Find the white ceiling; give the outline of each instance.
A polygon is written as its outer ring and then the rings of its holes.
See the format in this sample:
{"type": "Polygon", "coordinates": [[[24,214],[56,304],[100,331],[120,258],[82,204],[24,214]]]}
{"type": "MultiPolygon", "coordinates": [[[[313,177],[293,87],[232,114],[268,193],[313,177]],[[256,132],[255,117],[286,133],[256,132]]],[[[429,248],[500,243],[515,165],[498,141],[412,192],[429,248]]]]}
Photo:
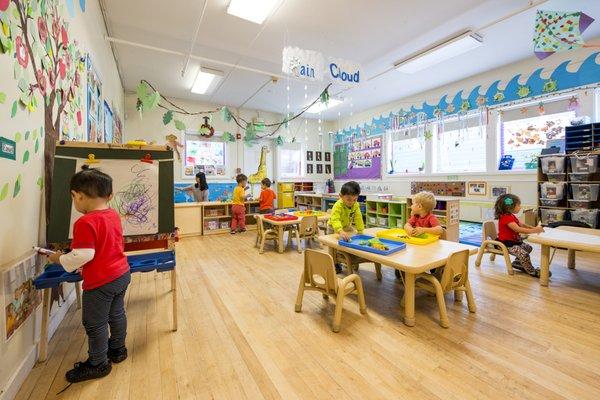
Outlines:
{"type": "MultiPolygon", "coordinates": [[[[283,0],[279,7],[262,26],[226,14],[228,0],[207,0],[207,6],[194,46],[193,55],[270,72],[281,75],[281,50],[286,44],[319,51],[326,55],[361,62],[365,74],[361,79],[373,77],[389,69],[396,62],[437,42],[464,30],[481,28],[527,5],[529,0],[283,0]]],[[[281,113],[285,113],[289,102],[292,111],[300,109],[321,92],[326,83],[307,83],[295,80],[281,79],[274,85],[266,75],[209,63],[202,65],[224,71],[226,79],[211,96],[191,94],[190,89],[200,64],[192,59],[185,75],[181,76],[186,57],[120,44],[113,44],[126,91],[133,91],[141,79],[147,79],[164,95],[173,97],[281,113]]],[[[464,55],[415,74],[403,74],[393,70],[340,94],[345,100],[343,104],[323,114],[323,119],[335,119],[452,82],[532,56],[532,36],[536,9],[532,8],[478,32],[484,37],[484,45],[464,55]]],[[[104,4],[110,37],[184,53],[188,53],[204,4],[204,0],[172,0],[165,2],[154,0],[101,0],[104,4]]],[[[600,0],[550,0],[539,7],[543,9],[582,11],[600,20],[600,0]]],[[[588,39],[600,36],[600,21],[595,21],[583,35],[588,39]]],[[[330,92],[334,95],[342,89],[334,87],[330,92]]]]}

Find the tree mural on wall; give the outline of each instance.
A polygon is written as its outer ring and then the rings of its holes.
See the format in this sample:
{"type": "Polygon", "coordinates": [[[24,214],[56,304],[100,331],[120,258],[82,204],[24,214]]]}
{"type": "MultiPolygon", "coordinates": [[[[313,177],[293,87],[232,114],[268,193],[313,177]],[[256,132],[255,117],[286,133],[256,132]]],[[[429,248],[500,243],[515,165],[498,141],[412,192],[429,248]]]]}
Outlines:
{"type": "Polygon", "coordinates": [[[67,125],[69,121],[76,121],[77,125],[82,125],[82,115],[79,89],[84,68],[84,63],[76,41],[70,41],[68,23],[63,19],[65,14],[58,0],[0,0],[0,52],[14,56],[14,77],[21,92],[20,98],[14,100],[11,111],[12,118],[16,115],[18,107],[24,108],[30,113],[35,111],[39,105],[38,98],[42,99],[41,104],[44,110],[44,177],[46,218],[49,214],[52,172],[56,142],[61,136],[61,126],[67,125]]]}

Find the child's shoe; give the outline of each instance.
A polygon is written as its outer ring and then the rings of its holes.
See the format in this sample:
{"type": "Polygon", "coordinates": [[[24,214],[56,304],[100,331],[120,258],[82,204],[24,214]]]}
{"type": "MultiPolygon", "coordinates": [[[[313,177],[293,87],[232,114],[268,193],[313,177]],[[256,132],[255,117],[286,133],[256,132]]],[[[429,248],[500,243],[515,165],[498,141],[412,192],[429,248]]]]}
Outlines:
{"type": "Polygon", "coordinates": [[[231,235],[236,234],[236,230],[232,229],[230,232],[230,234],[233,234],[231,235]]]}
{"type": "Polygon", "coordinates": [[[245,228],[242,228],[238,230],[239,233],[243,233],[247,231],[246,230],[245,228]]]}
{"type": "Polygon", "coordinates": [[[84,362],[78,362],[74,364],[74,368],[66,372],[65,376],[67,381],[71,383],[75,383],[85,381],[87,380],[100,378],[106,376],[111,372],[112,366],[110,361],[106,361],[103,363],[95,366],[90,364],[89,359],[84,362]]]}
{"type": "Polygon", "coordinates": [[[125,360],[128,356],[127,348],[124,346],[122,347],[117,349],[113,349],[109,348],[107,354],[109,360],[113,363],[119,363],[125,360]]]}
{"type": "MultiPolygon", "coordinates": [[[[538,268],[533,268],[535,269],[531,272],[528,272],[530,276],[532,276],[538,278],[540,277],[540,269],[538,268]]],[[[552,273],[550,270],[549,272],[549,277],[553,276],[552,275],[552,273]]]]}

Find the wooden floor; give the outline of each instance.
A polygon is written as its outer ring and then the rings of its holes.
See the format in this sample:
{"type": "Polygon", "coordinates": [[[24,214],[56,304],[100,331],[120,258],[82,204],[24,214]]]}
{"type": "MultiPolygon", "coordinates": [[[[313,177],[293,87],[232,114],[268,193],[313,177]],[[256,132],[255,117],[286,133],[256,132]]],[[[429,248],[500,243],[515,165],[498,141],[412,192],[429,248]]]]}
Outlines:
{"type": "MultiPolygon", "coordinates": [[[[66,385],[64,374],[76,361],[87,358],[87,345],[79,311],[72,307],[50,344],[48,361],[35,367],[18,393],[17,399],[242,399],[600,399],[600,258],[591,254],[578,254],[578,270],[567,270],[565,252],[558,252],[553,264],[550,288],[540,288],[537,279],[518,273],[510,278],[501,260],[491,263],[487,255],[481,268],[472,267],[470,274],[479,312],[470,315],[465,304],[455,303],[447,296],[451,329],[439,327],[435,299],[419,292],[416,304],[416,327],[403,326],[399,304],[403,289],[390,269],[385,269],[383,282],[376,281],[373,269],[366,266],[360,270],[365,287],[368,315],[360,316],[355,296],[347,299],[340,334],[330,331],[334,307],[315,292],[306,292],[302,314],[294,313],[294,302],[303,259],[296,251],[279,254],[269,250],[262,256],[253,247],[254,233],[239,235],[220,235],[185,239],[177,246],[179,302],[179,331],[171,332],[171,304],[169,276],[153,273],[134,275],[127,296],[129,359],[115,366],[108,377],[71,386],[65,393],[55,396],[66,385]]],[[[533,259],[537,262],[540,250],[536,246],[533,259]]]]}

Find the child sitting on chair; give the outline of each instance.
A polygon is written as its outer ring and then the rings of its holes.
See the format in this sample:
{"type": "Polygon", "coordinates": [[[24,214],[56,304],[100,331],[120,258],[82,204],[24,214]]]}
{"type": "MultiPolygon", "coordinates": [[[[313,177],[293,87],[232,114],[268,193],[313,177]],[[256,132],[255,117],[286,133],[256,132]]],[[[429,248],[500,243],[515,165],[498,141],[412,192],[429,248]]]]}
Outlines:
{"type": "MultiPolygon", "coordinates": [[[[364,232],[364,224],[362,215],[359,204],[357,200],[360,193],[360,185],[353,180],[342,185],[340,192],[340,199],[334,204],[328,224],[337,235],[343,240],[349,241],[353,232],[352,222],[358,233],[364,232]]],[[[339,273],[342,271],[342,266],[336,263],[336,272],[339,273]]]]}
{"type": "Polygon", "coordinates": [[[130,282],[130,268],[124,252],[123,233],[119,214],[107,205],[113,194],[112,177],[96,169],[85,169],[72,176],[70,183],[71,195],[75,209],[83,214],[73,225],[72,251],[67,254],[57,252],[49,256],[49,260],[53,263],[61,264],[66,271],[71,272],[81,269],[83,279],[82,310],[82,320],[88,339],[88,361],[75,363],[74,368],[66,372],[66,380],[71,383],[108,376],[112,368],[111,363],[119,363],[127,358],[127,350],[125,346],[127,323],[124,301],[126,290],[130,282]]]}
{"type": "Polygon", "coordinates": [[[259,214],[268,214],[273,213],[274,210],[273,203],[276,197],[275,192],[270,188],[271,182],[269,178],[264,178],[261,182],[261,191],[259,199],[259,214]]]}
{"type": "Polygon", "coordinates": [[[495,204],[495,216],[498,221],[498,236],[497,240],[501,242],[507,247],[509,254],[514,255],[517,259],[512,263],[512,267],[526,272],[530,275],[536,277],[540,276],[539,268],[533,268],[529,254],[532,250],[532,247],[521,239],[520,234],[540,233],[544,231],[541,226],[533,227],[520,222],[516,215],[520,210],[521,201],[518,196],[511,194],[500,195],[495,204]]]}
{"type": "Polygon", "coordinates": [[[443,232],[443,229],[435,215],[432,212],[436,204],[436,199],[432,193],[423,191],[416,194],[412,197],[411,215],[407,223],[405,224],[404,229],[409,236],[418,236],[424,233],[428,233],[440,236],[443,232]]]}

